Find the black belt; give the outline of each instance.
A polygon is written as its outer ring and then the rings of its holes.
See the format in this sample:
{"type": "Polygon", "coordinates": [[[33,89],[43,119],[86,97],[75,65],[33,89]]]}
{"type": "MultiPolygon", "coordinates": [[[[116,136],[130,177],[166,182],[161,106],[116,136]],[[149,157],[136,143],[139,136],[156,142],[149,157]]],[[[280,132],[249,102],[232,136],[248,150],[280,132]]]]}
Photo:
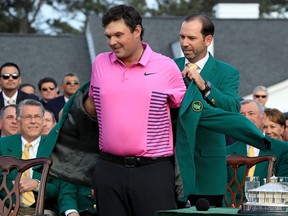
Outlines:
{"type": "Polygon", "coordinates": [[[146,157],[128,156],[117,156],[104,152],[100,152],[99,154],[99,158],[104,160],[109,161],[116,164],[122,165],[128,168],[138,167],[141,166],[159,162],[166,161],[172,161],[173,156],[168,157],[164,157],[152,158],[146,157]]]}

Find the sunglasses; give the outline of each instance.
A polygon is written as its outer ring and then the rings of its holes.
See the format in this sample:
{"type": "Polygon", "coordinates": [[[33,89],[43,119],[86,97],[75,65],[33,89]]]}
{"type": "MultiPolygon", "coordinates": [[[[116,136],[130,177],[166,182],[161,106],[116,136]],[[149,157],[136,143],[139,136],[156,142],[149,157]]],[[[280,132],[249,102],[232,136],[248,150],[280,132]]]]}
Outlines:
{"type": "Polygon", "coordinates": [[[266,95],[253,95],[257,98],[261,98],[259,97],[263,98],[266,98],[268,96],[266,95]]]}
{"type": "Polygon", "coordinates": [[[64,84],[69,85],[78,85],[80,83],[78,82],[71,82],[69,81],[64,84]]]}
{"type": "Polygon", "coordinates": [[[1,77],[5,80],[9,79],[11,77],[15,80],[19,78],[20,76],[21,75],[15,73],[13,74],[2,74],[1,77]]]}
{"type": "Polygon", "coordinates": [[[47,88],[44,87],[40,90],[45,92],[48,91],[49,88],[51,91],[55,89],[56,87],[51,86],[47,88]]]}

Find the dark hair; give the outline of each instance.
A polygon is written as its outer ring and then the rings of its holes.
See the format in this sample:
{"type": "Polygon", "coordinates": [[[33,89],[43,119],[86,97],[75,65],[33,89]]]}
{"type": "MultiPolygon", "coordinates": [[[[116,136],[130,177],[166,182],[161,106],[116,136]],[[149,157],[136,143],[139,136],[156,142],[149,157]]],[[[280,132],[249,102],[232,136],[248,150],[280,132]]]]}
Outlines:
{"type": "Polygon", "coordinates": [[[2,69],[5,67],[14,67],[18,70],[18,74],[21,75],[20,72],[20,70],[17,64],[11,62],[7,62],[3,64],[0,68],[0,75],[2,75],[2,69]]]}
{"type": "Polygon", "coordinates": [[[268,108],[264,110],[266,117],[271,121],[282,126],[286,127],[286,123],[284,114],[279,110],[275,108],[268,108]]]}
{"type": "Polygon", "coordinates": [[[16,110],[17,105],[16,107],[16,104],[10,104],[5,106],[1,109],[0,114],[0,119],[3,119],[3,116],[6,109],[10,107],[14,107],[16,110]]]}
{"type": "Polygon", "coordinates": [[[210,18],[206,15],[202,14],[193,14],[195,15],[190,15],[184,18],[183,22],[188,22],[192,21],[197,20],[201,21],[202,25],[202,27],[201,34],[205,37],[209,35],[214,35],[215,28],[213,23],[210,18]]]}
{"type": "Polygon", "coordinates": [[[286,121],[288,118],[288,112],[284,112],[283,114],[285,118],[286,121]]]}
{"type": "Polygon", "coordinates": [[[68,73],[64,74],[64,75],[62,79],[62,83],[64,83],[65,76],[66,77],[77,77],[75,78],[79,79],[77,75],[73,73],[68,73]]]}
{"type": "Polygon", "coordinates": [[[137,25],[140,25],[142,30],[141,33],[141,40],[143,40],[144,31],[144,27],[142,25],[142,18],[138,11],[133,7],[131,6],[122,5],[118,5],[111,8],[103,15],[102,20],[102,25],[104,28],[109,24],[114,21],[117,21],[123,19],[126,25],[130,28],[131,32],[135,32],[134,31],[137,25]]]}
{"type": "MultiPolygon", "coordinates": [[[[52,120],[55,124],[56,120],[54,113],[50,110],[48,109],[45,109],[45,112],[46,112],[50,113],[52,117],[52,120]]],[[[43,114],[45,115],[45,113],[43,114]]]]}
{"type": "Polygon", "coordinates": [[[44,77],[46,78],[42,78],[38,83],[38,88],[41,92],[41,88],[43,84],[43,83],[52,82],[55,86],[56,87],[57,87],[57,83],[53,78],[49,77],[44,77]]]}
{"type": "Polygon", "coordinates": [[[32,87],[35,91],[35,86],[31,84],[27,83],[23,83],[25,84],[21,84],[18,88],[20,90],[22,90],[22,88],[27,86],[32,87]]]}

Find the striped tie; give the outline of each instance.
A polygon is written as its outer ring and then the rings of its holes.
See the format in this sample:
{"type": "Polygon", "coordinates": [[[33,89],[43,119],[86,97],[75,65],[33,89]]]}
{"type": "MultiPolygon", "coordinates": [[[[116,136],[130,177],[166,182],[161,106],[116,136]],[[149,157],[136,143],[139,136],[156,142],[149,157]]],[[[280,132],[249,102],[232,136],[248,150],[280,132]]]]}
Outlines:
{"type": "MultiPolygon", "coordinates": [[[[254,157],[255,155],[254,151],[254,147],[250,145],[248,149],[248,157],[254,157]]],[[[250,179],[254,176],[255,168],[256,167],[254,164],[254,166],[250,168],[248,172],[248,177],[249,175],[250,179]]]]}
{"type": "MultiPolygon", "coordinates": [[[[30,206],[34,203],[35,203],[35,198],[33,193],[32,191],[30,192],[26,192],[22,193],[22,201],[25,205],[30,206]]],[[[29,148],[33,146],[32,145],[31,143],[26,143],[25,146],[24,151],[22,155],[22,159],[27,160],[25,159],[30,159],[30,155],[29,148]]],[[[30,178],[30,170],[28,169],[22,174],[21,178],[30,178]]]]}

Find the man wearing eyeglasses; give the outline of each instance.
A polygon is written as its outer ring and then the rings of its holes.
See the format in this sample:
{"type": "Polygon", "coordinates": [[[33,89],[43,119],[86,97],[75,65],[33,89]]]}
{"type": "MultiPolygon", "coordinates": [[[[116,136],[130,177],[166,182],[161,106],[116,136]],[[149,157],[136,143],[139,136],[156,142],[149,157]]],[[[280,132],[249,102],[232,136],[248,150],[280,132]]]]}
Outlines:
{"type": "Polygon", "coordinates": [[[46,109],[47,102],[52,99],[56,98],[58,96],[58,92],[59,90],[57,84],[57,83],[54,78],[49,77],[45,77],[40,80],[39,80],[38,84],[38,88],[40,93],[40,95],[42,98],[40,101],[44,106],[46,109]]]}
{"type": "MultiPolygon", "coordinates": [[[[23,153],[27,147],[29,154],[26,159],[30,158],[49,157],[50,155],[50,143],[45,141],[45,137],[41,136],[44,123],[44,114],[45,110],[42,104],[38,101],[32,99],[28,99],[20,102],[16,109],[16,116],[20,131],[20,134],[8,136],[0,139],[0,154],[1,156],[5,155],[12,156],[19,158],[23,158],[23,153]]],[[[17,215],[31,215],[35,213],[35,203],[38,193],[38,189],[41,178],[41,173],[36,169],[30,169],[29,176],[20,180],[20,193],[21,191],[20,200],[21,198],[20,210],[17,215]],[[33,192],[33,199],[29,203],[25,202],[25,197],[24,192],[33,192]]],[[[48,215],[54,216],[56,211],[58,213],[57,202],[60,184],[59,180],[55,179],[49,177],[46,187],[45,202],[45,209],[44,213],[48,215]]],[[[16,173],[12,172],[6,182],[12,182],[16,173]]],[[[4,191],[0,191],[0,197],[3,198],[4,191]]]]}
{"type": "Polygon", "coordinates": [[[59,113],[69,99],[78,89],[80,87],[79,82],[79,78],[73,73],[68,73],[63,76],[61,87],[63,92],[63,95],[48,101],[45,108],[53,112],[56,119],[58,122],[59,117],[59,113]]]}
{"type": "Polygon", "coordinates": [[[0,93],[0,109],[1,109],[5,106],[11,104],[17,104],[21,101],[25,99],[33,99],[38,100],[37,96],[36,96],[32,94],[28,94],[21,91],[18,91],[18,88],[22,81],[20,70],[17,64],[10,62],[5,62],[0,68],[0,75],[1,75],[0,79],[0,83],[2,87],[2,93],[0,93]]]}
{"type": "Polygon", "coordinates": [[[268,97],[268,91],[266,87],[264,86],[256,86],[253,91],[253,99],[257,101],[262,104],[263,107],[266,108],[265,105],[267,103],[268,97]]]}

